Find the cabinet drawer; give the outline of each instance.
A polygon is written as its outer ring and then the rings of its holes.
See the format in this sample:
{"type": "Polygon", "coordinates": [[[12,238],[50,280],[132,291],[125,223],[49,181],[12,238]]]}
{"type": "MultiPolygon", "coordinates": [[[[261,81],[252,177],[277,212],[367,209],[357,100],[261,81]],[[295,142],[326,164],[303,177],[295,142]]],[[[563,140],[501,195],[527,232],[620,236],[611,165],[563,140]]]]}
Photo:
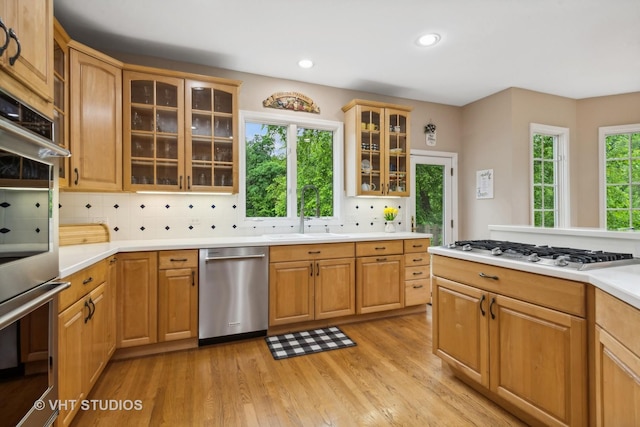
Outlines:
{"type": "Polygon", "coordinates": [[[354,243],[331,243],[327,244],[314,244],[294,245],[274,246],[270,247],[269,258],[269,262],[296,261],[319,259],[350,258],[354,257],[354,243]]]}
{"type": "Polygon", "coordinates": [[[158,268],[161,269],[184,268],[190,268],[197,267],[198,263],[198,250],[179,250],[177,251],[160,251],[158,254],[158,268]]]}
{"type": "Polygon", "coordinates": [[[405,266],[408,267],[421,265],[419,266],[430,265],[430,254],[426,253],[411,253],[405,254],[405,266]]]}
{"type": "Polygon", "coordinates": [[[426,279],[422,279],[418,280],[412,280],[406,281],[405,290],[405,306],[424,304],[428,303],[430,299],[430,280],[426,279]]]}
{"type": "Polygon", "coordinates": [[[632,306],[603,291],[596,289],[595,298],[595,317],[596,323],[637,355],[640,355],[640,337],[637,332],[637,327],[640,323],[640,311],[632,306]]]}
{"type": "Polygon", "coordinates": [[[59,313],[84,296],[101,284],[106,281],[107,273],[107,260],[102,260],[66,278],[61,281],[67,281],[71,283],[70,287],[62,292],[59,297],[59,313]]]}
{"type": "Polygon", "coordinates": [[[394,255],[403,253],[403,240],[391,240],[389,241],[382,241],[360,242],[356,242],[356,257],[386,255],[394,255]]]}
{"type": "Polygon", "coordinates": [[[585,317],[586,309],[586,284],[579,282],[485,264],[436,255],[432,257],[432,275],[444,278],[492,292],[498,293],[525,301],[579,316],[585,317]]]}
{"type": "Polygon", "coordinates": [[[422,252],[426,253],[428,248],[430,245],[430,238],[423,238],[421,239],[410,239],[404,240],[404,254],[413,253],[418,253],[422,252]]]}
{"type": "Polygon", "coordinates": [[[415,266],[407,267],[405,264],[405,280],[429,279],[430,275],[430,270],[429,266],[415,266]]]}

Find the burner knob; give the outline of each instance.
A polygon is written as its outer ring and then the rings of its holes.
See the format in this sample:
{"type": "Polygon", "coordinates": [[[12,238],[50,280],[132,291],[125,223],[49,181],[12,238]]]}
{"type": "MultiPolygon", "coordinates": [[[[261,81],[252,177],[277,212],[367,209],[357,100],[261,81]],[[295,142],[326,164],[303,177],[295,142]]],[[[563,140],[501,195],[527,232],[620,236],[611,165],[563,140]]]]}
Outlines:
{"type": "Polygon", "coordinates": [[[554,263],[555,266],[559,266],[563,267],[569,265],[569,263],[566,256],[560,256],[558,257],[557,257],[554,263]]]}
{"type": "Polygon", "coordinates": [[[491,249],[491,254],[497,256],[502,254],[502,250],[498,247],[491,249]]]}
{"type": "Polygon", "coordinates": [[[471,251],[472,249],[471,245],[469,244],[465,244],[462,248],[463,251],[471,251]]]}
{"type": "Polygon", "coordinates": [[[540,259],[537,253],[531,253],[527,258],[528,261],[531,262],[536,262],[540,261],[540,259]]]}
{"type": "Polygon", "coordinates": [[[455,243],[449,243],[447,247],[450,249],[455,249],[457,247],[455,243]]]}

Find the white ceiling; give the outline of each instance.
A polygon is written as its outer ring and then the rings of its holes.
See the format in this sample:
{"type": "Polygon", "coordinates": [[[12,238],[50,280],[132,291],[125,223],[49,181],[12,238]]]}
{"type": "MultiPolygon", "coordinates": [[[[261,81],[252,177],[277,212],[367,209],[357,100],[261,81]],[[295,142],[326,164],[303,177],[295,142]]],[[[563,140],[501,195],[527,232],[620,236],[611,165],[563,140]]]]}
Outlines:
{"type": "Polygon", "coordinates": [[[461,106],[509,87],[518,87],[577,99],[640,91],[640,0],[231,0],[54,0],[55,15],[73,38],[98,49],[137,53],[269,76],[411,99],[461,106]],[[434,48],[419,48],[414,41],[425,32],[438,32],[443,38],[434,48]],[[306,71],[296,66],[300,58],[311,58],[316,64],[306,71]]]}

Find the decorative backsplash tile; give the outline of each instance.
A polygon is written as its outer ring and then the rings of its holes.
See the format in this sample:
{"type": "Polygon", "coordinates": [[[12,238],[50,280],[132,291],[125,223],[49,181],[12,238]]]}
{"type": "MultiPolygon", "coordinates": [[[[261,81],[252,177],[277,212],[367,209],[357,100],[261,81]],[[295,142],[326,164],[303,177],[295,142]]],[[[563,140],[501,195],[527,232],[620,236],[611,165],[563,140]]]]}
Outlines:
{"type": "MultiPolygon", "coordinates": [[[[112,240],[127,240],[171,238],[252,236],[273,233],[298,232],[298,222],[279,226],[265,226],[259,221],[242,221],[243,208],[241,208],[238,195],[143,194],[131,193],[87,193],[61,192],[59,211],[61,224],[96,223],[108,224],[112,240]]],[[[343,206],[342,223],[329,225],[330,232],[364,232],[383,231],[385,223],[382,212],[385,207],[392,206],[400,210],[396,223],[396,230],[405,232],[405,212],[408,205],[407,199],[346,198],[342,200],[343,206]]],[[[324,232],[326,224],[317,221],[312,225],[306,227],[309,232],[324,232]]]]}

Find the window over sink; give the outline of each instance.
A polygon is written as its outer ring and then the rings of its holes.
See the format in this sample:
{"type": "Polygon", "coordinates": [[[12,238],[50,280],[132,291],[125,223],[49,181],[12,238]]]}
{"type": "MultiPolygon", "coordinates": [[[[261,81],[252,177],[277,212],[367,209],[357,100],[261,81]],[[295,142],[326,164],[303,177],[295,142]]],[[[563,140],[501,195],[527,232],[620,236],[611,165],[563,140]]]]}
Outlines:
{"type": "MultiPolygon", "coordinates": [[[[326,224],[338,219],[340,211],[340,197],[343,179],[341,175],[343,143],[342,122],[337,122],[284,115],[242,111],[240,115],[241,141],[241,181],[240,195],[243,202],[245,220],[262,220],[265,224],[280,225],[292,224],[299,219],[300,191],[305,185],[312,184],[318,188],[320,200],[320,216],[326,224]]],[[[305,216],[316,216],[316,198],[310,195],[305,200],[305,216]]]]}

